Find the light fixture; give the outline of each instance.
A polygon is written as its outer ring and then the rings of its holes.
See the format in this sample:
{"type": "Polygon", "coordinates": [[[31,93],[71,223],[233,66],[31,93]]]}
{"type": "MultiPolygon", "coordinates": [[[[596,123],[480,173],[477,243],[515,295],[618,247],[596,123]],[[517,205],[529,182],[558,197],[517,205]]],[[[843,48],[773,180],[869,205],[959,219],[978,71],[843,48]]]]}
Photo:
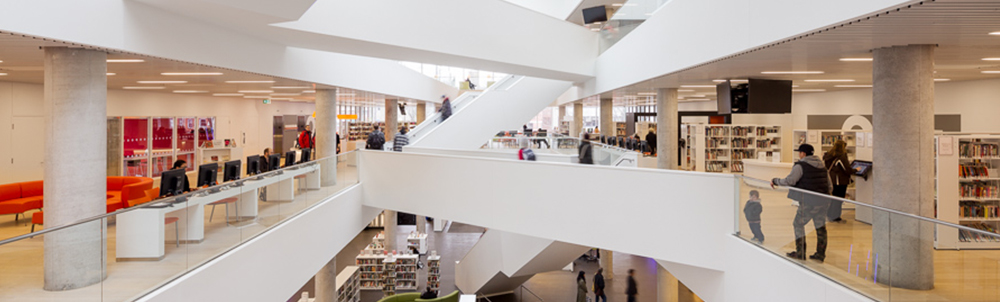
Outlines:
{"type": "Polygon", "coordinates": [[[792,85],[793,88],[797,88],[800,86],[798,85],[792,85]]]}
{"type": "Polygon", "coordinates": [[[850,79],[808,79],[804,81],[807,82],[818,82],[816,83],[825,82],[853,82],[856,80],[850,79]]]}
{"type": "Polygon", "coordinates": [[[762,74],[781,75],[793,75],[812,74],[824,74],[824,72],[822,71],[763,71],[762,74]]]}
{"type": "Polygon", "coordinates": [[[275,89],[306,89],[313,88],[310,86],[273,86],[270,88],[275,89]]]}
{"type": "Polygon", "coordinates": [[[624,6],[624,3],[613,3],[612,6],[615,7],[620,7],[624,6]]]}
{"type": "Polygon", "coordinates": [[[694,99],[684,99],[687,101],[709,101],[709,99],[705,98],[698,98],[694,99]]]}
{"type": "Polygon", "coordinates": [[[291,98],[271,98],[271,100],[279,100],[290,101],[293,99],[291,98]]]}
{"type": "Polygon", "coordinates": [[[641,93],[637,93],[637,95],[648,96],[654,96],[658,94],[654,92],[639,92],[641,93]]]}
{"type": "Polygon", "coordinates": [[[126,87],[122,87],[122,89],[131,90],[148,90],[161,89],[165,89],[165,87],[161,86],[124,86],[126,87]]]}
{"type": "Polygon", "coordinates": [[[792,92],[822,92],[827,91],[824,89],[793,89],[792,92]]]}
{"type": "Polygon", "coordinates": [[[166,76],[212,76],[223,75],[223,73],[219,72],[164,72],[160,74],[166,76]]]}
{"type": "Polygon", "coordinates": [[[214,93],[213,96],[242,96],[245,94],[237,93],[214,93]]]}
{"type": "Polygon", "coordinates": [[[713,85],[681,85],[682,88],[714,88],[717,86],[713,85]]]}
{"type": "Polygon", "coordinates": [[[336,95],[341,96],[353,96],[356,94],[352,93],[342,93],[344,94],[339,93],[336,95]]]}
{"type": "Polygon", "coordinates": [[[106,62],[109,63],[138,63],[145,62],[144,60],[140,59],[107,59],[106,62]]]}
{"type": "Polygon", "coordinates": [[[728,80],[720,79],[715,79],[717,80],[713,80],[713,82],[720,83],[725,82],[728,80]]]}
{"type": "Polygon", "coordinates": [[[302,91],[302,93],[314,93],[317,91],[313,90],[306,90],[302,91]]]}
{"type": "Polygon", "coordinates": [[[272,93],[271,96],[297,96],[301,95],[301,93],[272,93]]]}
{"type": "Polygon", "coordinates": [[[208,93],[208,91],[198,90],[174,90],[173,93],[208,93]]]}
{"type": "Polygon", "coordinates": [[[265,83],[275,83],[275,81],[271,80],[232,80],[230,81],[225,81],[225,83],[238,84],[246,84],[265,83]]]}
{"type": "Polygon", "coordinates": [[[868,62],[873,61],[873,58],[841,58],[838,60],[842,61],[847,62],[868,62]]]}
{"type": "Polygon", "coordinates": [[[0,63],[3,63],[2,59],[1,61],[0,59],[0,63]]]}
{"type": "Polygon", "coordinates": [[[112,76],[116,75],[116,73],[112,73],[108,72],[107,74],[106,72],[106,76],[112,76]]]}
{"type": "Polygon", "coordinates": [[[985,71],[981,71],[981,73],[986,74],[1000,74],[1000,70],[983,70],[985,71]]]}
{"type": "Polygon", "coordinates": [[[237,92],[242,93],[273,93],[273,91],[271,90],[240,90],[237,92]]]}
{"type": "Polygon", "coordinates": [[[994,32],[990,32],[989,35],[991,35],[1000,36],[1000,31],[996,31],[994,32]]]}
{"type": "Polygon", "coordinates": [[[833,87],[842,88],[869,88],[873,86],[871,85],[836,85],[833,87]]]}
{"type": "Polygon", "coordinates": [[[697,95],[689,95],[685,97],[688,97],[703,98],[706,96],[703,94],[699,94],[697,95]]]}
{"type": "Polygon", "coordinates": [[[679,89],[676,91],[681,92],[693,92],[696,90],[686,89],[679,89]]]}
{"type": "Polygon", "coordinates": [[[137,83],[142,84],[184,84],[188,82],[186,81],[161,81],[155,80],[157,81],[137,81],[137,83]]]}
{"type": "Polygon", "coordinates": [[[731,79],[730,82],[735,83],[746,83],[749,81],[745,79],[731,79]]]}
{"type": "Polygon", "coordinates": [[[268,99],[272,97],[268,96],[244,96],[244,98],[251,99],[268,99]]]}
{"type": "Polygon", "coordinates": [[[946,78],[935,78],[934,80],[935,82],[939,82],[950,81],[950,79],[946,78]]]}
{"type": "Polygon", "coordinates": [[[6,76],[9,74],[5,73],[0,73],[0,76],[6,76]]]}

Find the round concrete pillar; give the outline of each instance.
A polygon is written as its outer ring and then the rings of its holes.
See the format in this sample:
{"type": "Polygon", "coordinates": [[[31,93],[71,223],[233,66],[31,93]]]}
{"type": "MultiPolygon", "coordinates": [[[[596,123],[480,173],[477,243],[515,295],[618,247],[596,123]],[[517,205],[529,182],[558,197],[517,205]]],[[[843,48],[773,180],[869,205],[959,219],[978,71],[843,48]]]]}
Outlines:
{"type": "MultiPolygon", "coordinates": [[[[336,155],[337,111],[336,89],[317,89],[315,95],[316,117],[314,133],[316,134],[316,148],[315,152],[317,158],[319,158],[336,155]]],[[[323,187],[336,185],[337,181],[337,160],[325,160],[320,162],[321,172],[320,176],[321,184],[323,187]]]]}
{"type": "MultiPolygon", "coordinates": [[[[676,88],[657,89],[657,128],[656,132],[657,136],[657,168],[662,169],[677,169],[679,161],[678,158],[679,154],[678,145],[679,140],[678,129],[679,122],[678,109],[678,92],[676,88]]],[[[644,135],[640,133],[640,138],[644,135]]]]}

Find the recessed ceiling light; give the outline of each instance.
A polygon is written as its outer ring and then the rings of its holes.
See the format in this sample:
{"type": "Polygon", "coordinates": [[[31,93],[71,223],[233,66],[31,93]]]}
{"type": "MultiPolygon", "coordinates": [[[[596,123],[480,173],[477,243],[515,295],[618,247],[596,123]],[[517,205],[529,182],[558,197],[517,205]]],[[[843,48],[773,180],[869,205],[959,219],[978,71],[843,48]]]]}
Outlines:
{"type": "Polygon", "coordinates": [[[121,88],[131,90],[146,90],[159,89],[163,89],[166,87],[160,86],[126,86],[121,88]]]}
{"type": "Polygon", "coordinates": [[[1000,57],[988,57],[986,58],[982,58],[983,61],[1000,61],[1000,57]]]}
{"type": "Polygon", "coordinates": [[[208,91],[198,90],[174,90],[173,93],[208,93],[208,91]]]}
{"type": "Polygon", "coordinates": [[[271,100],[279,100],[290,101],[294,99],[290,98],[271,98],[271,100]]]}
{"type": "Polygon", "coordinates": [[[164,72],[160,74],[166,76],[210,76],[223,75],[223,73],[219,72],[164,72]]]}
{"type": "Polygon", "coordinates": [[[676,91],[681,92],[693,92],[696,90],[686,89],[679,89],[676,91]]]}
{"type": "Polygon", "coordinates": [[[825,72],[821,71],[763,71],[762,74],[772,74],[777,75],[784,74],[788,75],[809,74],[822,74],[825,72]]]}
{"type": "Polygon", "coordinates": [[[9,74],[5,73],[0,73],[0,76],[6,76],[9,74]]]}
{"type": "Polygon", "coordinates": [[[944,78],[935,78],[934,81],[937,82],[950,81],[950,79],[944,78]]]}
{"type": "Polygon", "coordinates": [[[615,7],[620,7],[624,6],[624,3],[613,3],[612,6],[615,7]]]}
{"type": "Polygon", "coordinates": [[[637,95],[648,96],[654,96],[658,94],[654,92],[639,92],[641,93],[637,93],[637,95]]]}
{"type": "Polygon", "coordinates": [[[251,99],[268,99],[272,97],[268,96],[244,96],[244,98],[251,99]]]}
{"type": "Polygon", "coordinates": [[[271,96],[297,96],[301,95],[301,93],[272,93],[271,96]]]}
{"type": "Polygon", "coordinates": [[[842,61],[847,62],[868,62],[873,61],[873,58],[841,58],[838,60],[842,61]]]}
{"type": "Polygon", "coordinates": [[[307,86],[273,86],[270,88],[275,89],[308,89],[313,87],[307,86]]]}
{"type": "Polygon", "coordinates": [[[704,98],[705,96],[704,94],[700,94],[698,95],[689,95],[685,97],[687,97],[704,98]]]}
{"type": "Polygon", "coordinates": [[[356,94],[352,93],[338,93],[338,96],[353,96],[356,94]]]}
{"type": "Polygon", "coordinates": [[[856,80],[850,79],[807,79],[809,80],[805,80],[805,82],[853,82],[856,80]]]}
{"type": "Polygon", "coordinates": [[[271,90],[240,90],[237,92],[244,93],[273,93],[273,91],[271,90]]]}
{"type": "Polygon", "coordinates": [[[242,96],[245,94],[237,93],[214,93],[213,96],[242,96]]]}
{"type": "Polygon", "coordinates": [[[184,84],[188,82],[186,81],[137,81],[137,83],[144,84],[184,84]]]}
{"type": "Polygon", "coordinates": [[[140,59],[107,59],[106,62],[109,63],[136,63],[145,62],[144,60],[140,59]]]}
{"type": "Polygon", "coordinates": [[[873,86],[871,85],[836,85],[833,87],[842,88],[869,88],[873,86]]]}
{"type": "Polygon", "coordinates": [[[313,90],[305,90],[301,93],[314,93],[317,91],[313,90]]]}
{"type": "Polygon", "coordinates": [[[275,81],[271,80],[234,80],[230,81],[225,81],[225,83],[242,84],[264,83],[275,83],[275,81]]]}
{"type": "Polygon", "coordinates": [[[1000,31],[995,31],[997,32],[992,32],[988,34],[990,35],[1000,35],[1000,31]]]}
{"type": "Polygon", "coordinates": [[[112,73],[108,72],[110,73],[106,73],[106,76],[112,76],[116,75],[116,73],[112,73]]]}
{"type": "Polygon", "coordinates": [[[687,101],[709,101],[709,99],[705,98],[697,98],[693,99],[684,99],[687,101]]]}
{"type": "Polygon", "coordinates": [[[797,88],[800,86],[798,85],[792,85],[793,88],[797,88]]]}
{"type": "Polygon", "coordinates": [[[714,88],[717,86],[713,85],[681,85],[682,88],[714,88]]]}
{"type": "Polygon", "coordinates": [[[824,89],[793,89],[792,92],[822,92],[827,91],[824,89]]]}
{"type": "Polygon", "coordinates": [[[981,73],[986,74],[1000,74],[1000,70],[983,70],[985,71],[981,71],[981,73]]]}

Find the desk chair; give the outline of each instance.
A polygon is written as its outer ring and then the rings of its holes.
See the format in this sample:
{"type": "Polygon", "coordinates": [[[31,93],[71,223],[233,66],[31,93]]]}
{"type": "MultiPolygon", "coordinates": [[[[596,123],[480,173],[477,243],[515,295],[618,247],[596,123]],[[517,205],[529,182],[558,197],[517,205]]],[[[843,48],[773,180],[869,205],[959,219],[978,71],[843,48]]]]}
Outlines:
{"type": "Polygon", "coordinates": [[[238,198],[234,197],[230,197],[213,202],[208,204],[208,205],[212,206],[212,210],[211,210],[209,222],[211,222],[214,216],[214,212],[215,206],[222,204],[225,205],[227,225],[229,225],[229,219],[228,204],[233,203],[236,209],[236,214],[238,217],[238,209],[239,211],[237,200],[238,202],[238,198]]]}

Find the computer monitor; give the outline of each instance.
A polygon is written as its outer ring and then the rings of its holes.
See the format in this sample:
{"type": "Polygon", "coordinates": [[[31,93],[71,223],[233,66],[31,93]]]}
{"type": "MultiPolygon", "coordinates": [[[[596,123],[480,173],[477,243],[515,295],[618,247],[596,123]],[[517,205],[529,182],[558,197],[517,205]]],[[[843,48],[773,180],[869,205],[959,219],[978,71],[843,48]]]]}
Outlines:
{"type": "Polygon", "coordinates": [[[247,175],[253,175],[261,173],[261,157],[258,155],[247,156],[247,175]]]}
{"type": "Polygon", "coordinates": [[[219,166],[218,163],[211,163],[209,164],[200,165],[198,170],[198,174],[197,187],[212,186],[216,184],[217,180],[217,175],[219,166]]]}
{"type": "Polygon", "coordinates": [[[295,164],[295,158],[296,152],[294,151],[287,151],[285,154],[285,162],[284,167],[289,167],[295,164]]]}
{"type": "Polygon", "coordinates": [[[279,154],[269,154],[268,157],[269,171],[274,171],[280,169],[281,165],[281,155],[279,154]]]}
{"type": "Polygon", "coordinates": [[[607,15],[606,7],[603,5],[597,6],[583,9],[582,12],[584,24],[588,24],[596,22],[603,22],[608,20],[607,15]]]}
{"type": "Polygon", "coordinates": [[[238,160],[235,160],[224,163],[224,180],[225,182],[237,180],[241,177],[240,176],[241,162],[238,160]]]}
{"type": "Polygon", "coordinates": [[[866,181],[872,170],[872,161],[855,160],[851,163],[851,167],[855,175],[862,176],[866,181]]]}
{"type": "Polygon", "coordinates": [[[305,148],[301,149],[301,154],[299,163],[303,163],[308,162],[311,160],[311,148],[305,148]]]}
{"type": "Polygon", "coordinates": [[[184,178],[186,178],[186,169],[174,169],[172,170],[164,171],[161,175],[160,191],[159,196],[162,197],[179,195],[183,193],[184,189],[184,178]]]}

